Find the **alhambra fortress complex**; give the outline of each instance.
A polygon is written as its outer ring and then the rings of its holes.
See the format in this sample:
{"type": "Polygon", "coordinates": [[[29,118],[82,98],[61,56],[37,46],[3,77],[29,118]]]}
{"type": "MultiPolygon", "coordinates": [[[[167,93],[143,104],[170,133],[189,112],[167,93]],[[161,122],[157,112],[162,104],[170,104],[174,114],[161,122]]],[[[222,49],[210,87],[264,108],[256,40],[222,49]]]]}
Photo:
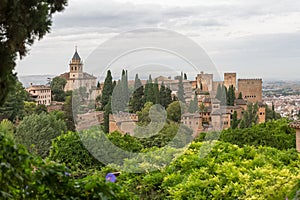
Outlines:
{"type": "MultiPolygon", "coordinates": [[[[213,74],[199,72],[194,80],[183,80],[185,102],[188,104],[197,94],[198,106],[204,105],[205,109],[195,113],[183,113],[181,123],[193,129],[195,135],[202,131],[217,130],[226,129],[230,127],[233,114],[236,111],[238,119],[242,119],[244,112],[247,111],[247,105],[250,103],[258,103],[259,108],[257,113],[259,123],[265,122],[265,106],[262,100],[262,79],[237,79],[237,75],[235,72],[229,73],[224,73],[224,77],[223,81],[215,81],[213,74]],[[224,85],[227,89],[232,85],[235,89],[235,95],[237,98],[241,92],[242,98],[236,99],[233,106],[224,106],[215,98],[217,91],[218,85],[224,85]]],[[[68,71],[58,76],[67,80],[64,91],[72,91],[85,86],[88,96],[88,100],[94,100],[97,96],[101,94],[103,87],[103,83],[101,83],[99,88],[96,87],[98,79],[94,76],[85,72],[83,62],[76,49],[74,54],[69,64],[68,71]]],[[[110,116],[110,132],[115,130],[134,135],[135,122],[139,120],[135,113],[121,113],[116,116],[110,116]]],[[[36,85],[32,84],[27,90],[36,101],[37,104],[43,104],[47,105],[49,110],[60,109],[60,103],[51,101],[51,89],[49,85],[36,85]]],[[[103,111],[87,110],[86,112],[78,114],[77,118],[78,119],[77,129],[81,130],[91,126],[103,123],[103,111]]],[[[159,84],[163,83],[172,90],[172,95],[176,96],[178,91],[178,85],[179,81],[170,77],[159,76],[155,78],[159,84]]],[[[128,87],[133,87],[134,81],[129,80],[128,87]]],[[[146,80],[142,80],[142,84],[146,84],[146,80]]]]}

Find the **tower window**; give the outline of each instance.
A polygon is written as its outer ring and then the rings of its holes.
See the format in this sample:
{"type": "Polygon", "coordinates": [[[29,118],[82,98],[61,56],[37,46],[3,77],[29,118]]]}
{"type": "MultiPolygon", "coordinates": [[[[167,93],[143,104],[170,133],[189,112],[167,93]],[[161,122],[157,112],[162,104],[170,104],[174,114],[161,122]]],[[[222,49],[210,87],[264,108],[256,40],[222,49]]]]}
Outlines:
{"type": "Polygon", "coordinates": [[[77,69],[77,67],[75,67],[75,72],[77,69]]]}
{"type": "Polygon", "coordinates": [[[71,67],[71,70],[73,70],[73,67],[71,67]]]}

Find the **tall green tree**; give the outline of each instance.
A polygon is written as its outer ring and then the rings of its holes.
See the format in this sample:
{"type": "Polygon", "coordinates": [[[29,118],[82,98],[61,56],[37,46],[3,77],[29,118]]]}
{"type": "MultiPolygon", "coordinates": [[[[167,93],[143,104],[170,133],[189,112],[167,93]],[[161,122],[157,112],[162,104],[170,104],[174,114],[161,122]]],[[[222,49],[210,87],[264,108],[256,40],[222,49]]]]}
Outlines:
{"type": "MultiPolygon", "coordinates": [[[[166,87],[166,98],[165,102],[166,100],[165,104],[166,102],[166,107],[164,108],[169,107],[167,106],[173,102],[172,95],[172,90],[168,87],[166,87]]],[[[175,95],[174,97],[176,97],[175,95]]]]}
{"type": "Polygon", "coordinates": [[[228,90],[227,93],[227,105],[230,106],[234,106],[234,102],[236,98],[235,95],[235,89],[233,85],[230,85],[228,90]]]}
{"type": "Polygon", "coordinates": [[[41,39],[46,33],[50,32],[50,28],[52,23],[52,15],[57,12],[62,11],[67,4],[67,0],[54,1],[52,0],[41,0],[37,1],[29,0],[30,1],[22,0],[12,0],[10,1],[1,1],[0,14],[0,56],[1,60],[0,65],[0,85],[1,89],[0,96],[0,106],[4,104],[7,94],[8,96],[9,91],[13,89],[16,82],[17,82],[13,71],[16,64],[16,60],[18,55],[22,58],[28,53],[28,47],[32,45],[36,39],[41,39]]]}
{"type": "Polygon", "coordinates": [[[280,119],[281,117],[279,113],[276,113],[275,108],[273,102],[272,104],[272,108],[270,109],[268,105],[265,105],[266,111],[265,110],[266,116],[265,114],[266,118],[266,121],[275,120],[280,119]]]}
{"type": "Polygon", "coordinates": [[[231,122],[231,128],[234,129],[238,128],[240,121],[237,117],[237,111],[234,111],[231,122]]]}
{"type": "Polygon", "coordinates": [[[155,101],[154,103],[157,104],[161,103],[160,102],[160,96],[158,82],[156,78],[153,85],[153,90],[155,101]]]}
{"type": "Polygon", "coordinates": [[[159,94],[160,98],[160,102],[159,102],[165,109],[167,106],[167,93],[166,88],[164,84],[164,82],[162,82],[160,88],[159,94]]]}
{"type": "Polygon", "coordinates": [[[145,87],[145,102],[153,102],[151,103],[155,104],[156,100],[154,92],[154,86],[151,75],[149,75],[149,78],[145,87]]]}
{"type": "Polygon", "coordinates": [[[178,100],[184,103],[185,103],[184,92],[183,80],[182,73],[180,77],[179,76],[178,88],[178,92],[177,94],[178,100]]]}
{"type": "Polygon", "coordinates": [[[18,119],[22,119],[25,113],[24,112],[24,101],[30,100],[29,99],[29,95],[27,91],[23,88],[22,84],[18,81],[17,81],[15,86],[9,92],[5,102],[1,107],[0,105],[0,120],[3,119],[9,119],[9,120],[14,122],[18,119]]]}
{"type": "Polygon", "coordinates": [[[194,95],[194,99],[190,101],[190,102],[188,109],[189,114],[190,113],[194,113],[198,111],[198,100],[196,92],[194,95]]]}
{"type": "Polygon", "coordinates": [[[187,80],[187,75],[188,74],[184,73],[184,80],[187,80]]]}
{"type": "Polygon", "coordinates": [[[113,85],[111,71],[109,70],[108,69],[107,74],[104,82],[103,91],[102,89],[101,104],[101,109],[103,110],[107,103],[108,103],[111,96],[113,92],[113,85]]]}
{"type": "Polygon", "coordinates": [[[64,102],[65,100],[66,95],[64,91],[64,88],[67,82],[67,80],[61,77],[57,76],[58,77],[53,78],[50,84],[52,96],[52,99],[55,101],[64,102]]]}
{"type": "Polygon", "coordinates": [[[256,102],[255,104],[249,103],[247,106],[247,111],[244,112],[240,127],[243,128],[249,128],[253,126],[253,125],[258,123],[258,105],[256,102]]]}
{"type": "Polygon", "coordinates": [[[227,99],[226,101],[227,97],[227,89],[224,85],[220,85],[220,83],[217,88],[216,100],[217,98],[220,102],[221,100],[221,105],[226,105],[227,103],[227,99]]]}
{"type": "Polygon", "coordinates": [[[109,101],[106,105],[104,109],[104,131],[105,133],[109,133],[110,127],[109,120],[109,116],[112,112],[111,105],[111,99],[109,99],[109,101]]]}
{"type": "Polygon", "coordinates": [[[43,158],[47,156],[49,152],[52,142],[52,140],[66,131],[66,127],[65,123],[61,120],[56,119],[55,115],[43,113],[39,115],[35,114],[25,117],[18,127],[15,135],[17,142],[25,145],[31,152],[35,152],[43,158]]]}
{"type": "Polygon", "coordinates": [[[142,110],[137,112],[138,117],[138,121],[140,125],[148,125],[151,121],[149,114],[150,110],[150,109],[153,105],[153,103],[151,102],[147,102],[143,105],[145,106],[141,109],[142,110]]]}
{"type": "Polygon", "coordinates": [[[243,96],[241,91],[238,96],[238,99],[243,99],[243,96]]]}
{"type": "MultiPolygon", "coordinates": [[[[73,114],[76,115],[77,108],[76,103],[77,102],[72,102],[72,96],[67,96],[62,108],[63,112],[65,113],[64,118],[65,124],[66,122],[67,130],[71,131],[75,131],[76,128],[75,125],[73,114]],[[73,110],[73,106],[74,104],[74,108],[73,110]]],[[[74,101],[77,99],[75,98],[74,98],[74,101]]]]}
{"type": "Polygon", "coordinates": [[[122,69],[121,81],[120,79],[115,87],[114,87],[112,99],[112,104],[113,112],[118,112],[122,111],[123,112],[127,110],[128,110],[129,97],[128,80],[127,75],[127,71],[123,70],[122,69]]]}
{"type": "Polygon", "coordinates": [[[143,98],[144,92],[144,88],[141,81],[138,76],[138,74],[137,73],[135,77],[134,90],[131,100],[132,111],[135,113],[141,110],[144,104],[144,100],[143,98]]]}
{"type": "Polygon", "coordinates": [[[181,120],[181,106],[179,101],[175,101],[173,102],[168,106],[167,111],[167,118],[172,121],[179,123],[181,120]]]}

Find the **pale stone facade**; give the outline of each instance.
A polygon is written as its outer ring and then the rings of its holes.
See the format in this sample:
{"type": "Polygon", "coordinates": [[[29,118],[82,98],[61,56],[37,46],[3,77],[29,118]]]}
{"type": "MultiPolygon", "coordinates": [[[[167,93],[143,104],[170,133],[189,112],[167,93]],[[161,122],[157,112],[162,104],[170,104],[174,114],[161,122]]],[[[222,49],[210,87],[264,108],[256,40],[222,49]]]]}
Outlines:
{"type": "Polygon", "coordinates": [[[85,87],[87,90],[88,91],[92,89],[93,89],[94,92],[96,88],[96,80],[97,78],[83,71],[83,62],[78,53],[76,49],[73,57],[69,65],[69,72],[64,73],[59,76],[67,80],[67,84],[65,86],[64,90],[67,91],[72,91],[81,87],[85,87]]]}
{"type": "Polygon", "coordinates": [[[196,137],[197,137],[199,132],[203,131],[202,120],[202,118],[200,114],[198,113],[186,113],[182,115],[182,118],[181,123],[193,130],[193,136],[196,137]]]}
{"type": "Polygon", "coordinates": [[[50,86],[44,85],[33,85],[31,84],[26,90],[35,101],[38,104],[50,105],[51,103],[51,90],[50,86]]]}

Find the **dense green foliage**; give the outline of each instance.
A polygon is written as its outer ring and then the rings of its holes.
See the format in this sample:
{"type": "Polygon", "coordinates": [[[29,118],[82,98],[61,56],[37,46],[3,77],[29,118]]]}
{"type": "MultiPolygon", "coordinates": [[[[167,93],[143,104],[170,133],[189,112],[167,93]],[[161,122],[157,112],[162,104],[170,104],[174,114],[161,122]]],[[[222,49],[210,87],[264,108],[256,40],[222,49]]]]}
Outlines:
{"type": "Polygon", "coordinates": [[[80,138],[79,133],[75,132],[69,132],[66,134],[64,134],[58,137],[54,140],[53,140],[50,152],[49,159],[61,163],[63,163],[70,168],[85,170],[92,168],[96,169],[100,169],[100,167],[104,165],[101,163],[96,159],[92,156],[82,143],[81,139],[80,138]]]}
{"type": "Polygon", "coordinates": [[[38,157],[34,157],[28,153],[26,149],[23,146],[15,144],[12,138],[8,137],[0,130],[0,158],[1,162],[0,169],[0,199],[64,199],[68,200],[75,199],[130,199],[135,198],[130,193],[125,191],[118,185],[110,183],[105,183],[104,177],[97,174],[90,175],[83,178],[75,178],[70,170],[64,166],[53,162],[44,161],[38,157]]]}
{"type": "Polygon", "coordinates": [[[29,102],[25,101],[24,104],[24,115],[27,116],[34,114],[41,114],[43,112],[47,113],[47,109],[46,105],[42,104],[38,104],[38,105],[34,102],[29,102]]]}
{"type": "Polygon", "coordinates": [[[55,101],[64,102],[65,100],[66,95],[64,91],[64,88],[67,82],[67,80],[61,77],[57,76],[58,77],[53,78],[50,84],[52,96],[52,99],[55,101]]]}
{"type": "Polygon", "coordinates": [[[16,80],[15,75],[13,71],[16,64],[15,62],[18,55],[18,53],[21,58],[26,55],[29,46],[33,44],[36,39],[41,39],[46,33],[50,31],[50,27],[52,23],[52,15],[57,12],[62,11],[67,4],[66,0],[55,1],[51,0],[42,0],[38,1],[32,0],[12,0],[8,1],[2,0],[0,3],[1,4],[0,15],[0,56],[1,60],[0,65],[0,86],[1,90],[0,97],[0,107],[4,103],[7,95],[14,87],[16,80]]]}
{"type": "Polygon", "coordinates": [[[139,140],[145,149],[146,148],[150,148],[155,146],[158,147],[163,147],[167,145],[175,147],[182,147],[186,145],[191,141],[192,141],[192,130],[184,126],[180,127],[180,125],[176,123],[172,122],[168,123],[165,123],[161,129],[162,130],[155,130],[156,127],[155,126],[149,129],[143,127],[140,131],[137,129],[135,130],[135,134],[145,136],[144,138],[140,138],[139,140]],[[147,134],[152,136],[147,137],[146,138],[147,134]]]}
{"type": "Polygon", "coordinates": [[[181,120],[181,115],[182,105],[179,101],[175,101],[173,102],[168,106],[167,111],[167,118],[172,121],[176,122],[180,122],[181,120]]]}
{"type": "MultiPolygon", "coordinates": [[[[24,112],[24,101],[29,100],[29,95],[22,85],[18,80],[13,88],[12,87],[8,94],[6,100],[2,106],[0,106],[0,120],[3,119],[9,119],[10,121],[14,121],[19,120],[23,118],[25,113],[24,112]]],[[[1,89],[1,94],[2,92],[2,87],[1,89]]],[[[1,83],[1,79],[0,81],[1,83]]],[[[1,105],[1,101],[0,103],[1,105]]]]}
{"type": "Polygon", "coordinates": [[[15,135],[17,142],[23,144],[32,152],[36,153],[42,157],[46,157],[48,154],[51,146],[52,140],[66,131],[66,125],[62,120],[58,120],[55,115],[43,113],[38,115],[36,114],[31,115],[24,118],[17,128],[15,135]]]}
{"type": "MultiPolygon", "coordinates": [[[[66,124],[67,128],[67,130],[71,131],[75,131],[75,124],[73,114],[74,111],[75,113],[77,108],[73,109],[73,104],[75,108],[74,102],[75,104],[77,103],[72,101],[72,96],[67,96],[63,105],[62,109],[64,113],[63,117],[60,112],[60,116],[65,118],[64,119],[64,120],[66,124]]],[[[78,101],[76,100],[78,99],[74,98],[73,97],[74,101],[78,101]]]]}
{"type": "MultiPolygon", "coordinates": [[[[118,177],[119,183],[133,192],[141,199],[242,199],[284,199],[290,192],[299,179],[299,165],[300,163],[299,156],[295,150],[281,151],[272,148],[264,147],[254,148],[247,145],[240,149],[238,146],[218,141],[209,153],[210,148],[209,143],[200,143],[194,142],[184,154],[175,160],[167,167],[159,169],[159,171],[142,174],[133,174],[123,173],[118,177]],[[208,155],[204,157],[200,156],[208,150],[208,155]]],[[[175,155],[176,151],[170,149],[164,153],[156,154],[155,160],[162,162],[168,158],[167,152],[171,152],[175,155]]],[[[152,159],[147,159],[139,167],[147,167],[152,164],[152,159]]],[[[133,167],[134,163],[129,160],[127,168],[133,167]]]]}
{"type": "MultiPolygon", "coordinates": [[[[77,170],[78,169],[87,171],[89,169],[99,169],[104,166],[101,162],[96,159],[87,149],[92,147],[85,147],[81,140],[92,134],[97,135],[101,138],[101,131],[98,129],[91,129],[93,130],[84,131],[79,133],[75,132],[69,132],[65,134],[58,137],[53,141],[50,153],[49,158],[50,159],[57,162],[67,164],[65,165],[69,167],[77,170]]],[[[135,138],[128,135],[123,135],[118,132],[114,132],[107,135],[108,139],[114,144],[119,147],[127,151],[135,152],[139,152],[143,149],[143,145],[135,138]]]]}
{"type": "MultiPolygon", "coordinates": [[[[256,125],[250,128],[240,129],[232,129],[224,130],[221,132],[219,140],[239,145],[241,147],[245,145],[262,146],[267,146],[276,148],[281,150],[295,148],[295,131],[289,127],[287,119],[281,119],[276,121],[271,121],[264,123],[256,125]]],[[[201,133],[199,138],[196,140],[203,141],[205,137],[213,138],[215,133],[201,133]]]]}
{"type": "Polygon", "coordinates": [[[275,110],[273,102],[272,104],[272,108],[270,109],[268,105],[265,106],[266,110],[265,112],[266,116],[266,121],[272,120],[276,120],[281,118],[280,113],[276,113],[275,110]]]}
{"type": "Polygon", "coordinates": [[[245,110],[242,119],[239,126],[241,127],[239,128],[249,128],[258,123],[258,115],[257,113],[259,108],[257,103],[253,104],[252,103],[248,103],[247,108],[246,112],[245,110]]]}

